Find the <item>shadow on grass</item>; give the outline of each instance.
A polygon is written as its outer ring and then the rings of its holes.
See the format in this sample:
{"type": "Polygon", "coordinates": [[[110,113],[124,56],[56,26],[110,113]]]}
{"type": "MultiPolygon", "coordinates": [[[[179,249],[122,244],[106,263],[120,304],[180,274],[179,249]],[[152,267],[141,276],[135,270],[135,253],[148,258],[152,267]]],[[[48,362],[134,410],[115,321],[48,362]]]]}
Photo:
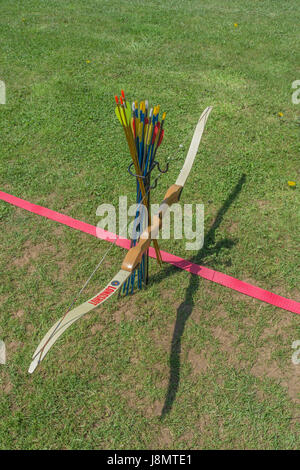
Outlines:
{"type": "MultiPolygon", "coordinates": [[[[180,367],[181,339],[184,331],[185,325],[193,310],[194,304],[193,297],[199,286],[200,280],[199,276],[191,275],[189,285],[186,291],[185,298],[177,310],[176,320],[172,339],[170,357],[170,372],[167,392],[161,415],[161,420],[171,409],[176,396],[180,380],[180,367]]],[[[233,240],[225,239],[215,244],[215,233],[222,221],[224,216],[233,202],[239,195],[246,180],[246,176],[244,173],[218,212],[214,222],[205,237],[204,244],[197,254],[189,261],[198,264],[202,264],[207,254],[218,254],[223,247],[230,248],[236,243],[233,240]]],[[[162,272],[164,278],[173,274],[178,270],[175,266],[170,266],[162,272]]],[[[152,278],[152,282],[156,282],[159,275],[152,278]]]]}

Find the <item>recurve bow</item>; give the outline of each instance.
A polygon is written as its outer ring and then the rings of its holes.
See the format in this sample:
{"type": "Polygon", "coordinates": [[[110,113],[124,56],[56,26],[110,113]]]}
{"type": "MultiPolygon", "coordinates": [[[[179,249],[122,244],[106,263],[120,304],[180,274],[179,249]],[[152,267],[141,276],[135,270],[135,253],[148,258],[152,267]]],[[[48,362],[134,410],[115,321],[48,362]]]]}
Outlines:
{"type": "Polygon", "coordinates": [[[168,189],[156,215],[153,217],[151,225],[141,234],[139,242],[128,251],[124,259],[120,270],[107,285],[104,289],[88,300],[79,306],[67,312],[62,318],[58,320],[43,338],[33,355],[31,363],[28,372],[32,373],[43,359],[49,350],[63,333],[70,325],[114,295],[131,274],[138,266],[141,261],[143,254],[149,247],[152,239],[155,239],[162,225],[163,217],[166,212],[171,205],[179,201],[182,190],[188,177],[195,159],[205,126],[207,120],[212,108],[208,106],[204,111],[200,117],[198,122],[184,163],[176,182],[168,189]]]}

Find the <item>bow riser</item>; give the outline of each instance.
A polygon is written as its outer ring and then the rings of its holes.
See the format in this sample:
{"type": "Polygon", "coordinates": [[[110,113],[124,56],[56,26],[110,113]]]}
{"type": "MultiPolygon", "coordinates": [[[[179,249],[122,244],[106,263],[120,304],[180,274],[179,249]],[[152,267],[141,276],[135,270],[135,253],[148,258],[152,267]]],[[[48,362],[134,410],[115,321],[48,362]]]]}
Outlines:
{"type": "Polygon", "coordinates": [[[167,190],[163,201],[159,208],[158,212],[153,218],[151,226],[147,227],[140,237],[138,244],[129,250],[123,261],[121,269],[131,272],[136,269],[141,262],[143,255],[147,250],[150,246],[151,240],[155,240],[162,226],[162,222],[164,215],[170,206],[174,203],[178,202],[183,188],[184,187],[174,184],[167,190]]]}

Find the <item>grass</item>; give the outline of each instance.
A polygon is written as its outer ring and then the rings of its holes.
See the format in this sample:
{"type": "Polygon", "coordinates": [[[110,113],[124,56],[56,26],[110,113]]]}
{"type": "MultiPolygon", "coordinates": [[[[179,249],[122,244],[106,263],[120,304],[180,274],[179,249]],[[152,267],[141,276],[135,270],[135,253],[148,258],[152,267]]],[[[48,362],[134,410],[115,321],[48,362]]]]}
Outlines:
{"type": "MultiPolygon", "coordinates": [[[[17,7],[12,0],[0,1],[0,80],[6,81],[7,105],[0,105],[1,120],[0,189],[92,224],[97,224],[96,207],[102,203],[118,203],[119,194],[134,197],[134,186],[127,172],[129,156],[122,130],[114,115],[114,96],[123,87],[129,97],[159,103],[168,112],[160,158],[162,165],[170,155],[172,164],[151,198],[159,203],[167,187],[176,180],[199,115],[206,106],[214,105],[195,165],[183,193],[182,202],[203,202],[205,206],[205,247],[198,253],[185,251],[185,240],[161,240],[161,248],[299,301],[299,107],[291,103],[292,82],[300,77],[298,35],[300,13],[298,1],[185,1],[50,1],[27,0],[17,7]],[[296,189],[288,188],[288,180],[297,181],[296,189]]],[[[1,285],[0,338],[6,342],[8,363],[0,368],[0,449],[294,449],[299,448],[300,413],[299,406],[300,365],[292,365],[292,342],[300,338],[299,317],[165,265],[160,272],[152,261],[150,287],[129,298],[113,299],[68,330],[32,377],[27,372],[32,353],[47,330],[59,318],[107,249],[106,243],[0,202],[1,285]]],[[[118,271],[124,252],[115,246],[82,298],[98,291],[118,271]]]]}

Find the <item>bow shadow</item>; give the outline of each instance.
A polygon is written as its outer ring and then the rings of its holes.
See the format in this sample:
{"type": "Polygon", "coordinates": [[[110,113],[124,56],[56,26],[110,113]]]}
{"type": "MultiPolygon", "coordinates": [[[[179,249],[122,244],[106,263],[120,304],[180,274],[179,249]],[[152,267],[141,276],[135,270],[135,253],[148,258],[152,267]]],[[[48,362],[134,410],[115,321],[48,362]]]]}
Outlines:
{"type": "MultiPolygon", "coordinates": [[[[164,403],[161,414],[161,420],[171,410],[178,390],[180,379],[180,367],[181,339],[184,331],[185,325],[193,310],[194,304],[193,296],[199,287],[200,280],[199,276],[191,275],[189,284],[186,290],[184,301],[180,305],[177,310],[176,320],[172,338],[170,356],[170,370],[168,387],[164,403]]],[[[246,176],[244,173],[219,210],[215,219],[211,227],[205,237],[203,247],[199,250],[197,254],[190,259],[189,263],[192,262],[198,264],[202,264],[207,254],[218,254],[223,247],[230,248],[237,242],[229,239],[224,239],[215,245],[215,232],[220,225],[224,216],[233,202],[239,195],[246,180],[246,176]]],[[[152,277],[150,283],[158,282],[162,277],[171,276],[177,272],[177,267],[170,265],[160,273],[152,277]]]]}

